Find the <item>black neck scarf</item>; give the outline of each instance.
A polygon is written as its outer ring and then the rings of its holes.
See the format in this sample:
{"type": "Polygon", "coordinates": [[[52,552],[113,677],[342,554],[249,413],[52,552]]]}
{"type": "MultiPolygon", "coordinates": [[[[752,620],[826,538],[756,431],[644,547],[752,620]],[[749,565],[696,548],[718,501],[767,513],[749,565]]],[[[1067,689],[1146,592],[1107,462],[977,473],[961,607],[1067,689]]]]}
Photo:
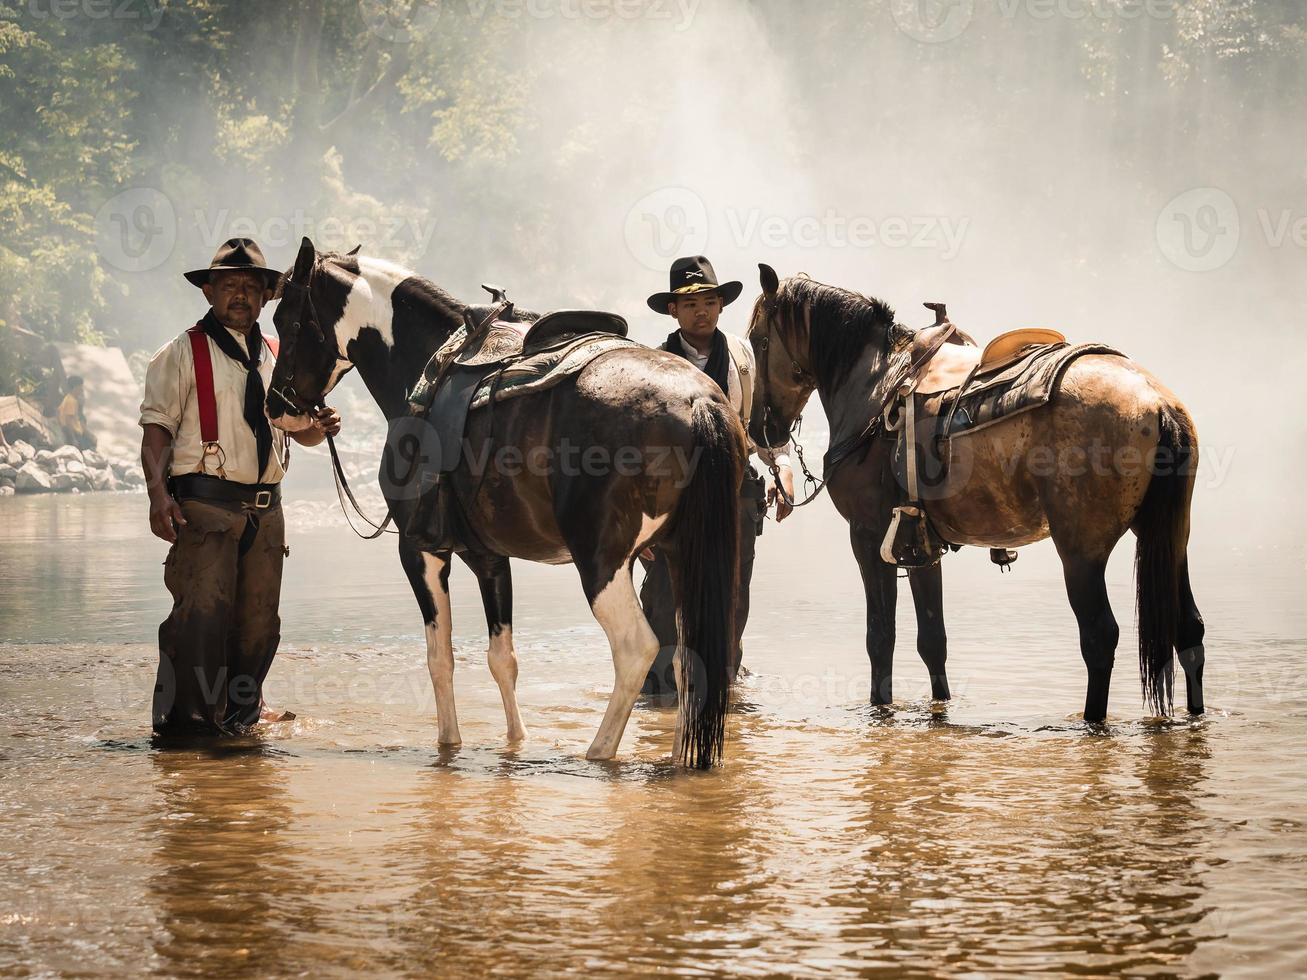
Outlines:
{"type": "MultiPolygon", "coordinates": [[[[713,335],[713,345],[703,370],[717,384],[724,394],[728,394],[729,354],[725,337],[721,330],[716,330],[713,335]]],[[[683,342],[678,328],[669,335],[666,342],[666,349],[689,360],[690,356],[684,348],[688,341],[683,342]]]]}
{"type": "Polygon", "coordinates": [[[266,394],[259,368],[264,345],[258,323],[254,324],[246,335],[247,356],[233,336],[217,319],[211,308],[198,325],[208,337],[212,338],[224,354],[244,367],[247,371],[243,410],[243,416],[256,438],[258,458],[258,475],[255,482],[261,481],[271,453],[273,435],[264,408],[266,394]]]}

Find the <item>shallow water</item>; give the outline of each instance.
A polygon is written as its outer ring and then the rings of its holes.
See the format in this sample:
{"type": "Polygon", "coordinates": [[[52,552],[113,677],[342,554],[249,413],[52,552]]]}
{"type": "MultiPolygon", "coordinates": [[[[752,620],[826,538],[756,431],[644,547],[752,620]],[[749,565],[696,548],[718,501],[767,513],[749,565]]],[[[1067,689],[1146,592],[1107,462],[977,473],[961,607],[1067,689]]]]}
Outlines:
{"type": "Polygon", "coordinates": [[[531,739],[518,751],[505,747],[499,698],[485,666],[484,625],[473,577],[460,565],[453,575],[458,704],[464,747],[439,751],[418,616],[391,545],[353,540],[326,499],[290,503],[282,649],[268,687],[269,700],[300,715],[239,743],[162,751],[147,738],[154,632],[167,607],[160,566],[166,546],[148,536],[143,496],[0,498],[0,891],[0,970],[7,974],[315,975],[611,972],[766,975],[1287,975],[1307,973],[1307,701],[1303,547],[1241,553],[1196,531],[1191,560],[1196,593],[1208,624],[1208,717],[1165,723],[1143,719],[1133,665],[1133,600],[1125,542],[1111,569],[1110,590],[1124,630],[1108,729],[1094,733],[1077,721],[1084,676],[1054,554],[1048,544],[1027,549],[1012,574],[1000,576],[980,551],[948,557],[945,575],[954,702],[932,706],[902,589],[894,710],[869,709],[861,591],[843,527],[824,501],[762,537],[745,659],[753,674],[739,688],[725,766],[706,775],[670,766],[672,712],[638,707],[615,764],[584,761],[612,680],[607,649],[569,568],[515,565],[520,696],[531,739]]]}

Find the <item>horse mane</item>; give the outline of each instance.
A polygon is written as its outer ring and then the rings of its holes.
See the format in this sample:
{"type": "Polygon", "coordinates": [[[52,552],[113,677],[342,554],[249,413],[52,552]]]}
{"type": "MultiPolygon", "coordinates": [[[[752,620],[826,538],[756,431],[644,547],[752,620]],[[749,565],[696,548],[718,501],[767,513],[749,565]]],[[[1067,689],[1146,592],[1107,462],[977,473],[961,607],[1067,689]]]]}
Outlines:
{"type": "Polygon", "coordinates": [[[898,345],[901,328],[895,325],[895,310],[883,301],[854,291],[816,281],[802,273],[782,281],[777,292],[777,307],[781,314],[781,330],[787,346],[794,350],[804,323],[803,308],[811,307],[811,328],[808,344],[810,366],[819,383],[826,388],[837,386],[843,380],[869,345],[875,345],[882,355],[889,356],[898,345]]]}

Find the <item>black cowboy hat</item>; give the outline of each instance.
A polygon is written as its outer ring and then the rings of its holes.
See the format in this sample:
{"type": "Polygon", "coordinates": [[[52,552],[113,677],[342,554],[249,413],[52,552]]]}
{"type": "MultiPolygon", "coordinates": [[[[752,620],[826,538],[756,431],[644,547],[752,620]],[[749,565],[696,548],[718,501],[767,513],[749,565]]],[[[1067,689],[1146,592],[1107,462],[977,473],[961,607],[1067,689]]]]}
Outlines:
{"type": "Polygon", "coordinates": [[[741,282],[735,281],[719,284],[711,263],[703,255],[677,258],[671,265],[669,291],[657,293],[648,298],[647,303],[654,312],[668,315],[668,304],[691,294],[714,293],[720,297],[724,308],[740,296],[743,287],[741,282]]]}
{"type": "Polygon", "coordinates": [[[279,271],[268,268],[261,249],[251,238],[232,238],[227,241],[217,250],[209,267],[184,273],[185,278],[195,286],[201,287],[209,281],[212,272],[228,270],[237,271],[251,271],[263,274],[268,284],[268,288],[274,288],[280,276],[279,271]]]}

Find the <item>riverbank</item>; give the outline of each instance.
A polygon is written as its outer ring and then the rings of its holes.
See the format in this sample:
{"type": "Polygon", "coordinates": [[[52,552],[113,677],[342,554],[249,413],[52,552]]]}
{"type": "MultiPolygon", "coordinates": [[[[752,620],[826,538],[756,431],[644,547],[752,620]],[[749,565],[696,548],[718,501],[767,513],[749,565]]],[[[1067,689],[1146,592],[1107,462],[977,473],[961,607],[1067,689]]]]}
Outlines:
{"type": "Polygon", "coordinates": [[[138,461],[125,459],[112,460],[93,450],[82,450],[70,445],[38,450],[27,441],[19,440],[5,448],[0,446],[0,497],[17,493],[45,493],[58,492],[81,493],[97,491],[144,490],[144,478],[138,461]]]}

